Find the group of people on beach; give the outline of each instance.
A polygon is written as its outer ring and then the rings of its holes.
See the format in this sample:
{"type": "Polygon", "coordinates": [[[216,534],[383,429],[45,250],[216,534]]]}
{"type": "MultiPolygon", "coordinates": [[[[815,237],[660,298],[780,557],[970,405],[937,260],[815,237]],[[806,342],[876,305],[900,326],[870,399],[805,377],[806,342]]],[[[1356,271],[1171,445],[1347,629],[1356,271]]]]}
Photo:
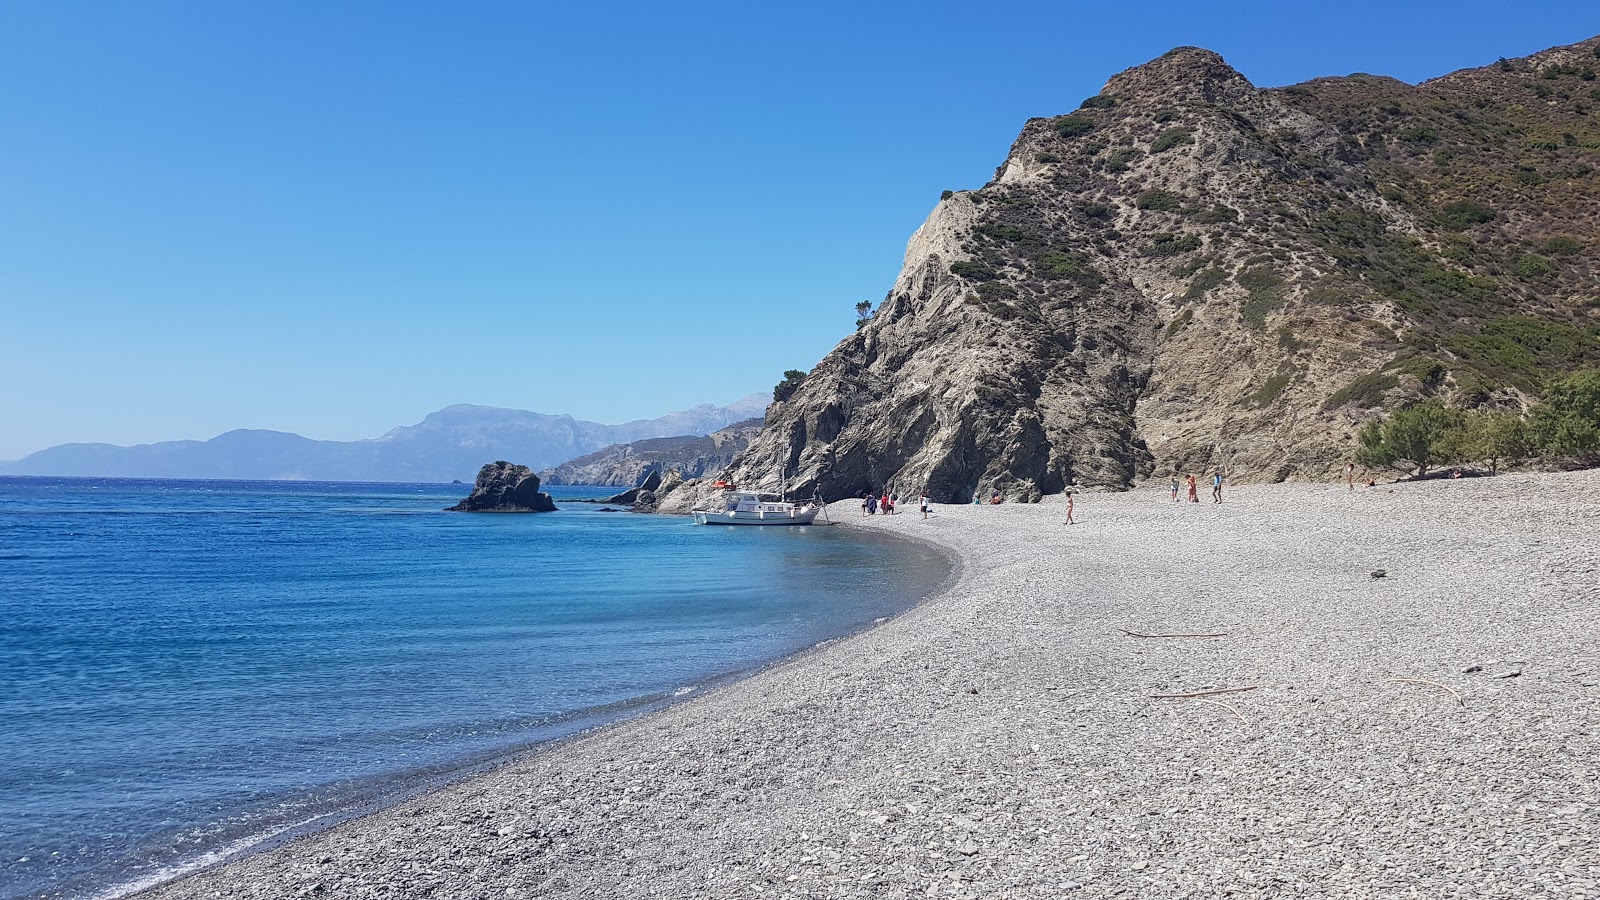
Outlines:
{"type": "MultiPolygon", "coordinates": [[[[894,515],[898,499],[897,495],[891,494],[886,490],[880,495],[869,490],[864,493],[862,501],[863,515],[874,515],[880,513],[887,515],[894,515]]],[[[930,499],[925,491],[921,494],[919,502],[920,510],[924,519],[928,519],[930,508],[930,499]]]]}
{"type": "MultiPolygon", "coordinates": [[[[1223,488],[1225,477],[1224,472],[1218,471],[1213,474],[1211,479],[1213,503],[1221,503],[1223,499],[1223,488]]],[[[1186,476],[1187,496],[1188,502],[1199,503],[1197,475],[1191,473],[1186,476]]],[[[1171,502],[1180,502],[1180,480],[1177,474],[1173,472],[1170,483],[1171,502]]]]}

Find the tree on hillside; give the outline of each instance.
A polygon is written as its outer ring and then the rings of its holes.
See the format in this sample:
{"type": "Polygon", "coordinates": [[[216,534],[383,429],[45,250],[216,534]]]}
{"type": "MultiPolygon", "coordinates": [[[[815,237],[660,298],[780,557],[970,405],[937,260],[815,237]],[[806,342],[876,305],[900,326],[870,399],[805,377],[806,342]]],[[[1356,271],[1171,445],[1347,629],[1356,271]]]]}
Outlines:
{"type": "Polygon", "coordinates": [[[783,379],[773,388],[773,396],[774,402],[783,402],[789,399],[806,379],[807,373],[800,370],[786,370],[783,379]]]}
{"type": "Polygon", "coordinates": [[[855,309],[857,317],[855,326],[859,329],[869,322],[874,312],[870,301],[860,301],[855,305],[855,309]]]}
{"type": "Polygon", "coordinates": [[[1364,465],[1381,467],[1402,466],[1415,469],[1416,476],[1423,476],[1433,464],[1443,461],[1446,448],[1444,438],[1451,430],[1460,426],[1462,415],[1437,399],[1429,399],[1397,411],[1386,420],[1369,422],[1358,434],[1360,446],[1356,453],[1356,460],[1364,465]]]}
{"type": "Polygon", "coordinates": [[[1575,373],[1552,382],[1545,391],[1543,401],[1531,411],[1528,427],[1534,441],[1540,449],[1556,455],[1581,457],[1591,461],[1600,456],[1600,369],[1575,373]]]}

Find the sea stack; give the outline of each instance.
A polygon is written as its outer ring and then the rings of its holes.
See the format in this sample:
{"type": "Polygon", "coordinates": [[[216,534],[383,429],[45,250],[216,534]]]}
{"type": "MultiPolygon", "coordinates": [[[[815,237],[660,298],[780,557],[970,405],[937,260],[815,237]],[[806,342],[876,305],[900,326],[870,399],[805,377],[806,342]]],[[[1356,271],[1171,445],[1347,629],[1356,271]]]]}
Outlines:
{"type": "Polygon", "coordinates": [[[492,512],[548,512],[557,510],[549,494],[539,492],[540,479],[529,467],[510,463],[503,460],[484,465],[477,475],[471,494],[447,511],[492,512]]]}

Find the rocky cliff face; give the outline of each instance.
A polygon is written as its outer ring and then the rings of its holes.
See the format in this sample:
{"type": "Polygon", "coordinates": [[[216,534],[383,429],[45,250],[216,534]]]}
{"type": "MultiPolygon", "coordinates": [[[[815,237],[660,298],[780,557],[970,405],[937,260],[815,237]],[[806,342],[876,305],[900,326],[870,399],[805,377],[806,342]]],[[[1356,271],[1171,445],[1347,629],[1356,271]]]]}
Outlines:
{"type": "Polygon", "coordinates": [[[528,467],[503,461],[497,461],[483,466],[476,477],[474,487],[470,495],[446,511],[495,512],[540,512],[557,511],[550,495],[539,491],[540,479],[528,467]]]}
{"type": "MultiPolygon", "coordinates": [[[[948,192],[909,242],[901,274],[871,319],[817,364],[793,396],[768,408],[767,427],[724,475],[742,486],[775,489],[785,475],[792,490],[838,498],[877,488],[953,502],[997,490],[1011,500],[1033,500],[1071,485],[1122,489],[1156,472],[1226,469],[1238,480],[1318,477],[1343,465],[1356,427],[1382,409],[1434,392],[1463,404],[1522,404],[1549,372],[1600,362],[1596,168],[1600,168],[1600,39],[1414,86],[1369,76],[1324,79],[1284,89],[1259,90],[1212,51],[1183,47],[1117,76],[1073,114],[1029,120],[992,182],[975,191],[948,192]]],[[[687,509],[699,495],[692,479],[661,507],[687,509]]]]}
{"type": "Polygon", "coordinates": [[[648,477],[671,469],[690,479],[725,469],[761,429],[763,420],[755,418],[739,422],[705,436],[690,435],[647,439],[625,444],[616,444],[541,472],[540,477],[546,484],[597,485],[634,488],[642,486],[648,477]]]}

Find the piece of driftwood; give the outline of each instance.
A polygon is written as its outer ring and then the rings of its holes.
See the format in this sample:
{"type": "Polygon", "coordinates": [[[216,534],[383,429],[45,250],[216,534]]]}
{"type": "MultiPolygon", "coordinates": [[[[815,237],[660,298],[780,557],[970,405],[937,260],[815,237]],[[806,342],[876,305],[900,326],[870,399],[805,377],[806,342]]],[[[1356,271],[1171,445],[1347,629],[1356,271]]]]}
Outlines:
{"type": "Polygon", "coordinates": [[[1228,704],[1217,701],[1201,699],[1197,699],[1196,702],[1220,707],[1232,713],[1240,722],[1249,725],[1248,721],[1241,715],[1237,709],[1228,704]]]}
{"type": "Polygon", "coordinates": [[[1248,686],[1210,690],[1188,693],[1160,694],[1151,694],[1150,698],[1161,699],[1196,698],[1224,694],[1250,691],[1258,689],[1259,686],[1248,686]]]}
{"type": "Polygon", "coordinates": [[[1117,629],[1126,635],[1141,638],[1204,638],[1228,636],[1232,633],[1224,632],[1190,633],[1146,633],[1122,629],[1117,629]]]}
{"type": "Polygon", "coordinates": [[[1391,677],[1385,680],[1395,682],[1413,684],[1424,684],[1434,686],[1442,689],[1449,693],[1455,698],[1459,705],[1464,706],[1464,700],[1458,692],[1451,688],[1436,681],[1426,679],[1410,677],[1391,677]]]}

